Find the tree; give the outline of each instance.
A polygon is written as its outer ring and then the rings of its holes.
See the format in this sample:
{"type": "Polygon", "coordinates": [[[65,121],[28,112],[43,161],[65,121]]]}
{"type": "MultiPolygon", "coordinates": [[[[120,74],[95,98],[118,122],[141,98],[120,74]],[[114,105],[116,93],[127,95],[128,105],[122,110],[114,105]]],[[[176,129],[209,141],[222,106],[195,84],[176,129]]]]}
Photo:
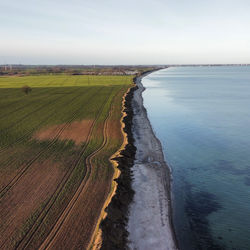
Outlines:
{"type": "Polygon", "coordinates": [[[31,87],[30,87],[27,85],[26,85],[22,87],[22,90],[26,95],[32,91],[31,87]]]}

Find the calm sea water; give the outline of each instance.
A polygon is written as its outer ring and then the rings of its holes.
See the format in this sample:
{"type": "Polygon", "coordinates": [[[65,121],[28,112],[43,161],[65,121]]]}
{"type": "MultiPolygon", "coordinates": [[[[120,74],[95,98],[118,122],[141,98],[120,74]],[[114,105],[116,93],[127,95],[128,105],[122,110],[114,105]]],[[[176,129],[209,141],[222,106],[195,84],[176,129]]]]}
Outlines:
{"type": "Polygon", "coordinates": [[[166,161],[171,168],[173,177],[172,188],[173,198],[174,224],[180,248],[185,250],[202,249],[234,249],[241,250],[250,249],[250,67],[180,67],[164,69],[149,75],[143,79],[143,84],[146,88],[143,97],[150,121],[157,136],[162,144],[166,161]]]}

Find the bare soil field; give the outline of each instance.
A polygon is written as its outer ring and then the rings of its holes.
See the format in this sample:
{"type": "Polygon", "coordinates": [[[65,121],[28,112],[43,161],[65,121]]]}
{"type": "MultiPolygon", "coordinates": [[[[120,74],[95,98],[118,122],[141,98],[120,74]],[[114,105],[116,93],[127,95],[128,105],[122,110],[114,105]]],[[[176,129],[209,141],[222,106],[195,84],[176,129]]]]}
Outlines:
{"type": "MultiPolygon", "coordinates": [[[[74,143],[78,145],[83,142],[85,142],[90,129],[92,124],[93,124],[93,120],[83,120],[81,121],[75,121],[73,122],[65,129],[63,131],[58,137],[59,140],[70,140],[74,141],[74,143]]],[[[54,125],[42,130],[35,133],[33,138],[39,140],[48,140],[53,139],[54,135],[55,134],[57,129],[61,129],[67,124],[61,124],[59,125],[54,125]]]]}

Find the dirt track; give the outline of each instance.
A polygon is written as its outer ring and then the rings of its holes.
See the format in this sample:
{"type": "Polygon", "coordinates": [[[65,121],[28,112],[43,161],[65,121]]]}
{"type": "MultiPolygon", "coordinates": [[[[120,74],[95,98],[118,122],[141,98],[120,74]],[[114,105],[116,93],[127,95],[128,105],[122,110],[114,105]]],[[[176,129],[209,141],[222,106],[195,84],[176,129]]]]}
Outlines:
{"type": "MultiPolygon", "coordinates": [[[[44,248],[52,249],[56,246],[65,247],[65,244],[70,243],[70,246],[79,247],[88,246],[88,242],[83,240],[80,246],[78,244],[74,245],[75,241],[68,236],[74,231],[76,233],[72,233],[72,235],[79,234],[79,230],[74,230],[77,228],[77,224],[82,223],[81,219],[78,215],[79,210],[86,212],[92,204],[87,204],[83,201],[89,202],[90,198],[89,198],[90,194],[94,194],[93,190],[96,194],[92,196],[95,197],[98,193],[97,191],[89,187],[90,186],[96,187],[94,183],[89,183],[92,178],[84,178],[84,179],[77,190],[67,207],[63,212],[56,224],[53,228],[49,235],[40,247],[40,249],[46,249],[44,248]],[[72,226],[72,217],[75,217],[74,229],[73,227],[70,233],[68,225],[72,226]],[[65,243],[62,245],[63,241],[65,243]],[[89,199],[85,199],[88,197],[89,199]],[[75,212],[72,211],[75,210],[75,212]]],[[[105,121],[103,131],[104,139],[102,144],[100,148],[99,148],[86,158],[87,176],[91,176],[91,169],[95,166],[91,166],[92,159],[103,149],[107,142],[107,123],[109,116],[110,118],[111,110],[105,121]]],[[[89,231],[90,236],[92,232],[90,229],[91,227],[94,228],[93,225],[87,226],[87,224],[80,224],[81,233],[83,234],[82,239],[84,239],[84,230],[89,231]]],[[[85,217],[85,222],[89,222],[88,221],[85,217]]]]}

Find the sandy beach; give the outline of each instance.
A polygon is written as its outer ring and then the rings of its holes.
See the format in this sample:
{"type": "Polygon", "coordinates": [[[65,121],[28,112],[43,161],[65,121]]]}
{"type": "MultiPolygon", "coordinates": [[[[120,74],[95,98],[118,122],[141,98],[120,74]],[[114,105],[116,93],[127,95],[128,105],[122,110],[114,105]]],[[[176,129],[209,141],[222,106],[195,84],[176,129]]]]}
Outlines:
{"type": "Polygon", "coordinates": [[[137,78],[137,83],[138,88],[134,93],[134,97],[132,101],[132,105],[134,114],[133,121],[132,130],[135,142],[134,143],[137,149],[135,157],[135,161],[132,169],[134,178],[132,183],[132,187],[135,192],[134,199],[130,206],[128,226],[129,238],[129,249],[136,249],[150,250],[154,249],[171,250],[177,249],[174,234],[172,229],[170,215],[171,215],[170,198],[169,169],[165,162],[160,141],[156,137],[148,119],[146,110],[143,105],[142,92],[145,90],[140,80],[146,75],[144,75],[137,78]]]}

